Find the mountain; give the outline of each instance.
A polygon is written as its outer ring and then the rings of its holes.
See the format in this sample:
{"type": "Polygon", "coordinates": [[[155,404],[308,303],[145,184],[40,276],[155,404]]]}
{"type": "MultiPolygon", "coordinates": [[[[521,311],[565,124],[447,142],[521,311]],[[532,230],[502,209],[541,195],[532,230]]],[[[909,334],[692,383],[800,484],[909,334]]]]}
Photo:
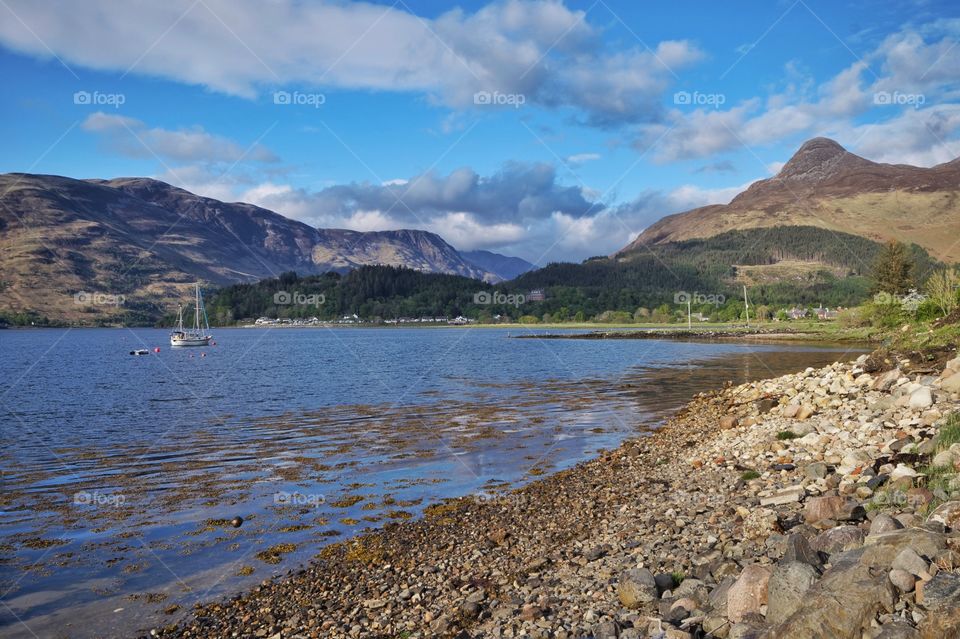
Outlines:
{"type": "Polygon", "coordinates": [[[535,265],[521,258],[515,257],[510,257],[484,250],[477,250],[473,251],[461,251],[460,254],[463,258],[483,271],[493,274],[501,281],[506,280],[511,280],[522,274],[538,268],[535,265]]]}
{"type": "Polygon", "coordinates": [[[637,239],[616,254],[621,257],[640,252],[646,246],[691,239],[711,237],[730,230],[788,226],[814,226],[864,237],[877,241],[895,239],[925,247],[936,259],[949,262],[960,261],[960,159],[928,168],[899,164],[876,163],[851,153],[834,141],[826,138],[816,138],[806,142],[774,177],[755,182],[726,205],[711,205],[665,217],[645,230],[637,239]]]}
{"type": "Polygon", "coordinates": [[[477,279],[496,280],[496,276],[464,260],[455,249],[434,233],[410,230],[363,233],[341,230],[320,230],[251,204],[219,202],[149,178],[81,180],[54,175],[0,174],[0,309],[8,314],[31,313],[60,321],[75,322],[122,318],[126,321],[148,321],[173,308],[191,283],[199,280],[214,285],[254,281],[290,271],[308,274],[348,270],[367,263],[405,266],[422,271],[455,274],[477,279]]]}

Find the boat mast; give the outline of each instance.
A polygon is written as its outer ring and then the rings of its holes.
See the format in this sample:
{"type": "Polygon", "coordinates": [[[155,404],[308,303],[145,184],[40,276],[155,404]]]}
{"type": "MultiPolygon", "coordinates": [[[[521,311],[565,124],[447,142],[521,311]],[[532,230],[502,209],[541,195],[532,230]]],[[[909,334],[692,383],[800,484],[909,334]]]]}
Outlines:
{"type": "Polygon", "coordinates": [[[200,297],[199,284],[196,284],[195,293],[195,331],[198,335],[200,332],[200,297]]]}

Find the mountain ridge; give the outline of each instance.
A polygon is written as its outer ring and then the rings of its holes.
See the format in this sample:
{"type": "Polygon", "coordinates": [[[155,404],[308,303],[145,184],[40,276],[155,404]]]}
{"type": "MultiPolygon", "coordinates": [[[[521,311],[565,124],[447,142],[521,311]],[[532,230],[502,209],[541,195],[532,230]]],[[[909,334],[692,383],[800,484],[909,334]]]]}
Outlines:
{"type": "Polygon", "coordinates": [[[666,216],[647,228],[631,243],[613,254],[621,258],[650,245],[714,236],[729,230],[785,226],[814,226],[861,236],[877,241],[895,239],[918,243],[944,262],[960,259],[960,158],[928,168],[902,164],[877,163],[852,153],[830,138],[814,138],[804,143],[775,176],[756,181],[726,204],[709,205],[666,216]]]}
{"type": "Polygon", "coordinates": [[[411,229],[369,232],[318,229],[256,205],[240,202],[226,203],[150,178],[76,179],[62,176],[19,173],[0,174],[0,288],[6,297],[2,309],[8,312],[33,312],[66,322],[133,314],[137,318],[153,317],[180,298],[190,283],[199,280],[218,285],[260,280],[289,270],[311,275],[330,271],[345,272],[362,265],[385,264],[496,282],[497,277],[463,258],[456,249],[432,232],[411,229]],[[104,293],[124,300],[123,307],[81,303],[78,293],[104,293]]]}

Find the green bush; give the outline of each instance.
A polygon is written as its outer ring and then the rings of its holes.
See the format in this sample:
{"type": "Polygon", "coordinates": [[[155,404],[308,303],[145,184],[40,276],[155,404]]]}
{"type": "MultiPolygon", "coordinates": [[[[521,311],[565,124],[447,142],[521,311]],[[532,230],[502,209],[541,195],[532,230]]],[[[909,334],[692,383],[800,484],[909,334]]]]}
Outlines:
{"type": "Polygon", "coordinates": [[[863,315],[865,320],[874,327],[891,329],[899,327],[908,320],[907,316],[900,305],[895,301],[890,302],[884,301],[880,302],[874,301],[863,306],[863,315]]]}

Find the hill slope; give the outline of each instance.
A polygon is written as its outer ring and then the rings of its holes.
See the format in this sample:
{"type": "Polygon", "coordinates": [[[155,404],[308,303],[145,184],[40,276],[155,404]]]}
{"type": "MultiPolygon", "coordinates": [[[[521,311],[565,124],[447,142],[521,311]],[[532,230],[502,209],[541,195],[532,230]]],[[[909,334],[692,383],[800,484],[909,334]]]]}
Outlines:
{"type": "Polygon", "coordinates": [[[364,264],[387,264],[482,279],[495,277],[464,260],[455,249],[434,233],[407,230],[370,233],[317,229],[251,204],[219,202],[152,179],[81,180],[49,175],[7,174],[0,176],[0,288],[4,296],[0,309],[8,314],[31,313],[66,322],[124,317],[127,321],[146,321],[175,305],[189,284],[198,280],[217,285],[259,280],[290,270],[306,274],[348,270],[364,264]],[[123,304],[116,304],[118,297],[76,296],[82,292],[123,296],[123,304]]]}
{"type": "Polygon", "coordinates": [[[522,274],[537,269],[535,265],[521,258],[505,256],[485,250],[476,250],[474,251],[461,251],[461,255],[469,262],[475,265],[482,270],[493,274],[500,280],[510,280],[522,274]]]}
{"type": "Polygon", "coordinates": [[[805,143],[775,177],[756,182],[726,205],[711,205],[666,217],[649,227],[632,243],[618,252],[618,256],[628,255],[650,245],[714,236],[729,230],[784,226],[814,226],[864,237],[877,241],[896,239],[923,246],[938,260],[952,262],[960,260],[960,159],[929,168],[876,163],[851,153],[835,142],[825,138],[815,138],[805,143]]]}

